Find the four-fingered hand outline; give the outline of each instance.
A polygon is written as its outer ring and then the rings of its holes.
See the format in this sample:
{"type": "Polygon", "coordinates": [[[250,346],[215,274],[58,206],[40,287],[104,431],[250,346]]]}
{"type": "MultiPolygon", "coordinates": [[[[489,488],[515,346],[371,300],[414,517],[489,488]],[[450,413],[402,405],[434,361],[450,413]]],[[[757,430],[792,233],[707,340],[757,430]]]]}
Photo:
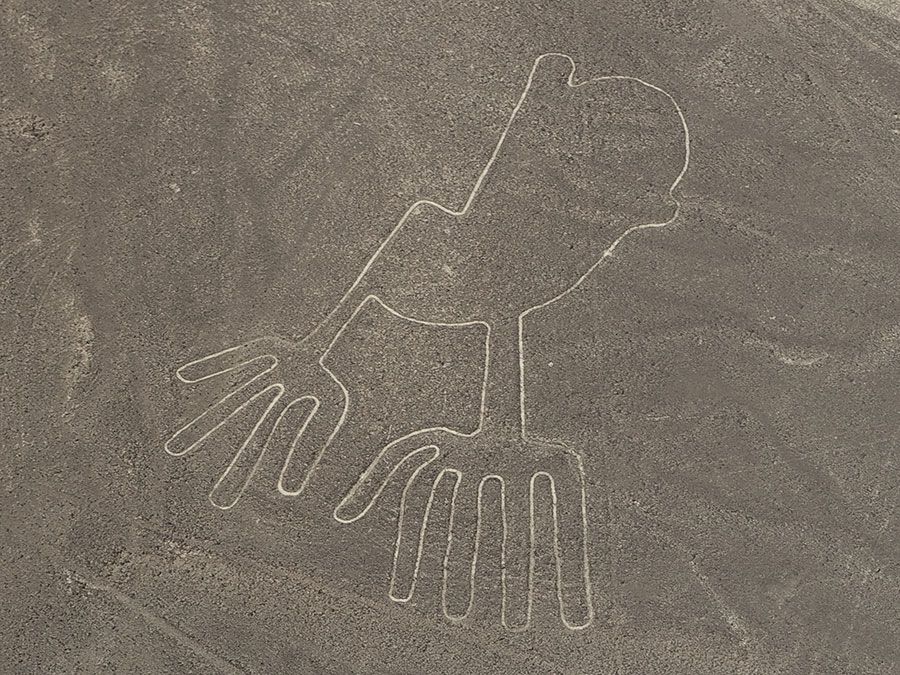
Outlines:
{"type": "Polygon", "coordinates": [[[183,456],[195,450],[218,430],[259,401],[266,406],[225,470],[212,487],[208,497],[211,504],[223,510],[233,508],[240,499],[256,472],[266,452],[276,448],[282,451],[283,462],[276,485],[278,492],[285,496],[296,496],[304,490],[322,455],[342,426],[347,414],[348,396],[346,388],[322,363],[321,359],[309,359],[301,344],[281,338],[260,338],[186,363],[175,372],[180,381],[194,384],[231,374],[245,374],[246,379],[176,431],[165,443],[165,451],[173,456],[183,456]],[[307,452],[298,480],[297,458],[302,444],[307,452]],[[306,389],[295,392],[290,391],[299,380],[306,389]],[[304,377],[296,378],[297,369],[302,370],[304,377]],[[285,367],[294,358],[293,368],[285,367]]]}

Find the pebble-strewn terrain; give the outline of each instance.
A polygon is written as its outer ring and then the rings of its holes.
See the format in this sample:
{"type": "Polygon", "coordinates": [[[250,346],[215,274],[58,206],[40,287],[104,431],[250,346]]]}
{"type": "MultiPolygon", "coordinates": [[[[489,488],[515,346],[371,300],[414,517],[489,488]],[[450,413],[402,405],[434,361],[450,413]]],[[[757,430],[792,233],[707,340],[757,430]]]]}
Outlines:
{"type": "MultiPolygon", "coordinates": [[[[546,2],[437,0],[415,1],[5,0],[0,6],[0,672],[353,673],[888,674],[900,668],[898,473],[900,366],[900,11],[888,0],[546,2]],[[522,632],[502,626],[499,488],[488,484],[472,611],[460,622],[442,615],[467,597],[458,585],[440,599],[448,491],[435,493],[412,600],[399,604],[388,597],[406,465],[364,517],[339,524],[332,510],[385,444],[424,426],[472,430],[480,416],[486,343],[482,323],[460,328],[409,322],[370,301],[337,337],[326,363],[350,393],[347,417],[301,494],[289,498],[275,489],[283,454],[268,452],[242,493],[248,454],[217,484],[265,406],[260,398],[180,458],[166,440],[242,381],[240,371],[186,385],[175,376],[179,365],[255,338],[305,336],[327,315],[410,205],[423,198],[460,212],[492,154],[538,56],[553,51],[571,56],[578,81],[615,74],[639,78],[672,94],[690,130],[690,166],[672,193],[681,207],[671,224],[629,234],[574,292],[528,317],[522,341],[528,432],[581,454],[593,621],[580,631],[561,622],[557,595],[577,597],[582,580],[555,584],[550,497],[535,506],[531,625],[522,632]]],[[[480,193],[463,216],[415,214],[370,279],[380,298],[431,323],[494,320],[538,303],[572,283],[624,227],[669,219],[675,204],[667,192],[684,161],[684,134],[671,100],[631,80],[570,90],[567,61],[550,58],[480,193]]],[[[508,462],[515,452],[477,438],[449,441],[437,463],[472,476],[504,471],[511,504],[535,469],[508,462]]],[[[264,342],[278,352],[286,392],[329,383],[315,359],[295,358],[289,342],[264,342]]],[[[497,374],[516,335],[497,328],[497,374]]],[[[507,566],[508,586],[527,589],[525,566],[507,566]]],[[[572,551],[580,531],[562,528],[560,547],[572,551]]],[[[405,504],[424,506],[429,492],[412,490],[405,504]]],[[[397,549],[399,557],[417,553],[415,536],[397,549]]]]}

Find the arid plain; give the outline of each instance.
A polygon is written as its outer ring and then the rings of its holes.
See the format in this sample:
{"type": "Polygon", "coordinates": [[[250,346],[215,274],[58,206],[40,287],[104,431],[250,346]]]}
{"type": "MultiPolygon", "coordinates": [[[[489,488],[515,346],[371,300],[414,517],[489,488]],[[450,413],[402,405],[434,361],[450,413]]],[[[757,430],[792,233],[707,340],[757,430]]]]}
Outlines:
{"type": "Polygon", "coordinates": [[[511,673],[892,673],[900,664],[898,477],[900,374],[900,14],[876,0],[557,2],[137,2],[7,1],[0,9],[0,490],[2,497],[0,670],[10,672],[511,673]],[[315,443],[286,475],[282,448],[248,446],[219,483],[268,399],[258,398],[194,447],[166,442],[244,381],[249,365],[209,380],[179,366],[257,338],[280,357],[286,396],[318,395],[322,420],[340,410],[298,373],[324,378],[316,360],[291,359],[270,336],[305,336],[322,323],[417,199],[447,206],[410,220],[366,278],[366,306],[336,322],[325,363],[351,401],[302,491],[294,495],[316,453],[315,443]],[[367,467],[395,439],[431,426],[455,431],[412,489],[408,462],[374,495],[392,464],[367,467]],[[460,523],[482,535],[466,618],[467,574],[443,588],[450,503],[459,503],[460,523]],[[467,476],[503,475],[485,484],[479,520],[470,482],[427,492],[440,467],[467,476]],[[499,504],[529,504],[529,477],[550,464],[557,479],[558,518],[548,491],[518,512],[499,504]],[[358,480],[356,496],[378,496],[371,509],[339,522],[335,509],[358,480]],[[480,419],[535,461],[529,464],[474,433],[480,419]],[[524,563],[514,542],[529,524],[540,542],[524,563]],[[485,376],[486,325],[495,339],[494,378],[485,376]],[[535,67],[536,80],[516,124],[507,126],[535,67]],[[581,466],[547,460],[560,447],[575,450],[581,466]],[[503,434],[526,419],[531,441],[503,434]],[[518,322],[517,315],[559,294],[558,300],[518,322]],[[629,76],[579,88],[568,84],[610,76],[629,76]],[[415,525],[395,541],[402,513],[415,525]]]}

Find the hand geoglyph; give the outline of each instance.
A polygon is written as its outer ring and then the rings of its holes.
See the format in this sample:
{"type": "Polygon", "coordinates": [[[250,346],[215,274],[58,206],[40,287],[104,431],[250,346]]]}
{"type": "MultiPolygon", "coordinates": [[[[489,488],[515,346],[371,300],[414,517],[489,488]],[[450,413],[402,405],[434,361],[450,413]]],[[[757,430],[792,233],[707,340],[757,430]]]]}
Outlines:
{"type": "Polygon", "coordinates": [[[681,207],[674,193],[688,169],[690,146],[687,124],[679,104],[665,90],[634,77],[606,76],[578,82],[572,58],[554,53],[539,55],[493,151],[462,207],[455,210],[425,199],[412,204],[369,260],[336,307],[310,334],[301,340],[259,339],[192,361],[178,369],[177,376],[185,384],[238,375],[235,388],[175,432],[164,447],[171,456],[188,455],[247,410],[263,410],[209,495],[211,503],[222,510],[235,507],[266,454],[274,453],[281,469],[273,489],[288,498],[302,493],[324,453],[339,450],[333,442],[346,421],[352,395],[326,364],[330,351],[359,312],[372,305],[410,322],[435,326],[478,328],[484,332],[484,352],[472,355],[485,363],[479,420],[468,429],[431,426],[400,437],[381,449],[334,509],[334,520],[346,524],[363,518],[375,507],[389,482],[404,479],[389,594],[395,602],[408,602],[415,593],[425,537],[439,529],[444,546],[441,604],[448,621],[464,621],[477,599],[475,578],[486,519],[499,523],[501,559],[501,624],[514,631],[531,626],[537,540],[547,538],[554,563],[560,619],[568,629],[581,630],[593,621],[583,450],[535,437],[527,428],[524,354],[529,316],[553,305],[574,290],[632,233],[673,223],[681,207]],[[677,161],[666,160],[667,179],[658,196],[664,217],[637,223],[610,208],[613,193],[595,181],[607,177],[610,148],[592,146],[594,130],[611,119],[595,112],[601,83],[646,95],[671,119],[679,140],[677,161]],[[537,532],[535,510],[542,504],[549,509],[552,532],[537,532]],[[440,500],[450,516],[439,521],[431,516],[440,500]]]}

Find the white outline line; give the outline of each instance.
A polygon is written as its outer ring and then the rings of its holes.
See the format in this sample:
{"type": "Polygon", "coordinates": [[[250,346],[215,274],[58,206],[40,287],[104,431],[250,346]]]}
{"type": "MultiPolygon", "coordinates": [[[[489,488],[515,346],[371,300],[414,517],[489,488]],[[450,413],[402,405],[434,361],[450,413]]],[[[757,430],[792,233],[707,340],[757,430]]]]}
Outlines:
{"type": "MultiPolygon", "coordinates": [[[[418,578],[419,565],[415,565],[410,582],[410,588],[408,594],[404,596],[395,595],[396,579],[396,569],[399,557],[400,536],[402,532],[402,523],[406,513],[406,503],[409,490],[420,473],[424,470],[437,458],[439,450],[438,446],[424,446],[420,451],[433,450],[431,459],[423,463],[415,470],[406,484],[402,493],[401,500],[399,522],[397,532],[397,541],[394,549],[392,573],[389,588],[389,596],[394,602],[405,603],[412,599],[418,578]]],[[[426,531],[426,525],[433,503],[435,490],[445,474],[442,470],[432,481],[432,488],[424,511],[422,524],[419,529],[417,548],[417,560],[420,559],[423,548],[426,531]]]]}
{"type": "MultiPolygon", "coordinates": [[[[271,363],[268,367],[209,407],[205,411],[177,430],[164,444],[165,451],[172,456],[182,456],[194,449],[215,431],[248,405],[249,400],[233,411],[224,419],[218,423],[183,450],[175,451],[170,446],[183,432],[190,428],[245,389],[274,369],[277,365],[278,359],[272,355],[265,354],[242,362],[230,368],[191,380],[182,376],[181,371],[200,362],[211,359],[236,351],[239,347],[233,347],[216,353],[184,365],[176,371],[176,377],[184,383],[196,383],[242,368],[258,361],[260,362],[271,359],[271,363]]],[[[260,392],[256,392],[250,400],[258,396],[260,392]]]]}
{"type": "MultiPolygon", "coordinates": [[[[404,315],[390,307],[375,294],[367,294],[340,325],[318,358],[318,365],[342,391],[343,407],[339,420],[308,468],[298,490],[286,490],[283,484],[284,476],[291,462],[296,444],[319,408],[321,400],[311,393],[290,402],[288,407],[301,400],[309,399],[315,401],[315,408],[296,435],[279,476],[278,489],[282,495],[293,496],[303,491],[323,455],[345,422],[349,406],[349,391],[325,364],[326,358],[347,327],[367,304],[374,301],[391,314],[409,322],[436,327],[485,326],[485,363],[478,425],[474,431],[465,432],[441,426],[414,431],[387,444],[333,511],[333,518],[342,523],[352,523],[366,515],[400,467],[413,455],[429,448],[439,451],[414,471],[403,491],[389,597],[398,602],[407,602],[412,596],[418,576],[423,543],[436,488],[443,477],[452,472],[457,478],[450,507],[450,519],[444,563],[444,587],[442,595],[445,616],[453,621],[463,620],[468,613],[459,617],[449,615],[446,605],[446,570],[452,544],[452,527],[457,495],[463,472],[446,467],[434,479],[419,533],[419,545],[408,597],[395,597],[397,557],[407,493],[422,470],[440,456],[439,445],[427,442],[409,451],[395,462],[361,511],[351,518],[343,518],[337,514],[381,465],[383,459],[399,445],[423,436],[440,433],[464,439],[479,435],[484,427],[489,371],[491,367],[491,326],[485,321],[450,323],[428,321],[404,315]]],[[[299,341],[299,345],[306,344],[326,328],[332,328],[339,312],[346,312],[366,275],[412,214],[421,206],[430,206],[452,216],[461,216],[467,213],[500,152],[509,131],[527,97],[541,61],[549,57],[565,58],[571,68],[566,83],[570,89],[612,80],[635,82],[665,96],[673,106],[680,120],[684,138],[684,163],[668,190],[668,199],[673,208],[670,219],[630,227],[620,234],[573,284],[553,298],[525,310],[517,316],[519,385],[519,411],[521,440],[531,440],[526,433],[524,340],[525,317],[558,302],[582,284],[615,250],[626,237],[641,230],[669,226],[680,216],[681,203],[674,193],[687,172],[690,162],[690,134],[682,108],[667,91],[640,78],[620,75],[610,75],[575,82],[576,62],[566,54],[550,52],[538,56],[533,63],[524,88],[487,162],[477,178],[463,206],[456,211],[431,200],[418,200],[410,206],[371,257],[338,303],[313,330],[299,341]]],[[[545,471],[535,471],[529,482],[530,545],[527,620],[523,628],[508,625],[506,610],[507,499],[504,479],[495,473],[483,476],[478,487],[475,545],[472,563],[469,608],[472,607],[481,518],[481,494],[485,480],[496,479],[500,482],[503,520],[503,568],[502,587],[503,625],[512,630],[525,630],[530,626],[533,590],[534,554],[534,485],[540,475],[549,479],[553,510],[557,589],[561,622],[572,631],[586,628],[594,618],[587,545],[587,522],[583,464],[579,454],[563,446],[556,446],[575,459],[580,487],[582,526],[582,559],[583,579],[589,615],[583,624],[572,624],[566,616],[562,591],[562,567],[555,477],[545,471]]],[[[244,403],[181,453],[172,453],[168,446],[177,436],[256,381],[273,371],[278,365],[277,355],[267,354],[195,380],[185,379],[181,374],[184,369],[253,344],[249,343],[190,362],[176,372],[183,382],[201,381],[268,357],[275,360],[271,366],[226,396],[176,432],[165,445],[170,454],[185,454],[250,403],[244,403]]],[[[231,508],[240,497],[262,457],[262,452],[238,496],[226,508],[231,508]]],[[[246,442],[213,489],[220,484],[245,448],[246,442]]],[[[279,416],[266,442],[265,450],[286,411],[286,407],[279,416]]],[[[282,396],[280,391],[262,418],[268,415],[282,396]]],[[[278,384],[270,386],[255,395],[254,399],[278,384]]],[[[251,433],[251,437],[258,431],[262,419],[251,433]]]]}

